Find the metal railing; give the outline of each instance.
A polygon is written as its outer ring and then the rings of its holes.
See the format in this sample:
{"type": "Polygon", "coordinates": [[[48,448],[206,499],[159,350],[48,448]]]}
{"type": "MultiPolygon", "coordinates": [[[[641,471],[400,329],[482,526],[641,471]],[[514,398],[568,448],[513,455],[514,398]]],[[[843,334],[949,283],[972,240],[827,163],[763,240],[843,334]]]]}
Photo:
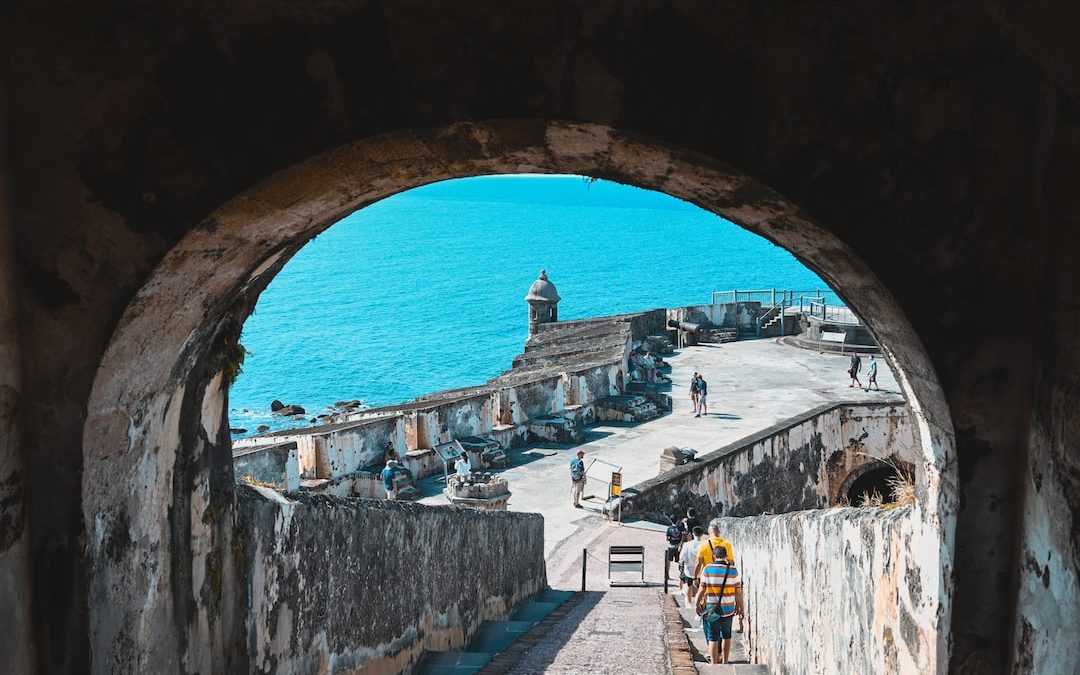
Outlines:
{"type": "Polygon", "coordinates": [[[781,333],[784,333],[784,323],[787,310],[798,306],[799,312],[830,322],[850,324],[860,324],[860,320],[851,309],[847,308],[837,294],[832,291],[819,289],[803,291],[790,289],[762,289],[736,290],[726,291],[714,291],[711,295],[712,304],[760,303],[761,310],[754,321],[756,334],[759,338],[766,324],[781,322],[781,333]]]}

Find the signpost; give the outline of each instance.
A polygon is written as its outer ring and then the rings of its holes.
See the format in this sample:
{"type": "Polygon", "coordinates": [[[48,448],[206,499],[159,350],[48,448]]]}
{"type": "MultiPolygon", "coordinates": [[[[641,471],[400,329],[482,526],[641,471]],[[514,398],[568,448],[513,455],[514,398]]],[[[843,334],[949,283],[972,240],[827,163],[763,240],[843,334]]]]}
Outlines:
{"type": "Polygon", "coordinates": [[[617,522],[621,523],[621,484],[622,476],[621,471],[613,472],[609,486],[609,501],[614,498],[619,498],[617,522]]]}

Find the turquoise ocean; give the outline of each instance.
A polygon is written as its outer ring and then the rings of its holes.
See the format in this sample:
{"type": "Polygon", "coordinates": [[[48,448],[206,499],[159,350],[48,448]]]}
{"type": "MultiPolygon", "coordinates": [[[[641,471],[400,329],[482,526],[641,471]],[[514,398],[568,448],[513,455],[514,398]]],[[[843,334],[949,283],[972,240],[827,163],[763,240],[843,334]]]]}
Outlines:
{"type": "Polygon", "coordinates": [[[707,303],[715,290],[779,288],[828,289],[824,282],[783,249],[707,211],[664,194],[610,182],[571,176],[490,176],[441,182],[400,193],[347,216],[304,247],[269,285],[243,329],[241,341],[249,353],[230,394],[230,425],[254,431],[260,423],[278,429],[300,423],[270,415],[271,400],[303,405],[311,419],[339,400],[361,399],[369,406],[393,404],[435,391],[482,383],[509,368],[527,336],[527,305],[522,298],[543,267],[562,295],[558,313],[563,320],[655,308],[707,303]]]}

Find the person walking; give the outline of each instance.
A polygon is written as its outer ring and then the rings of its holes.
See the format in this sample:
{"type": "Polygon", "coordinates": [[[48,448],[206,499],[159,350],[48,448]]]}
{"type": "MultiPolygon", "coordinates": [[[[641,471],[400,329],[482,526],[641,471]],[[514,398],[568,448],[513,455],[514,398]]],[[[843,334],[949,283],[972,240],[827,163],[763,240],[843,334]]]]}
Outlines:
{"type": "Polygon", "coordinates": [[[861,383],[858,378],[858,376],[861,366],[861,359],[857,353],[853,353],[851,357],[848,372],[851,378],[850,388],[856,386],[862,387],[861,383]]]}
{"type": "Polygon", "coordinates": [[[868,382],[865,391],[869,391],[872,385],[875,390],[880,390],[877,381],[878,364],[874,355],[870,354],[870,363],[868,367],[868,382]]]}
{"type": "Polygon", "coordinates": [[[710,664],[723,664],[729,662],[732,637],[732,626],[734,615],[744,617],[744,602],[742,590],[742,582],[739,571],[732,560],[727,557],[728,553],[724,547],[718,545],[712,552],[713,562],[704,567],[699,577],[699,588],[695,601],[696,612],[701,616],[702,626],[708,646],[710,664]]]}
{"type": "Polygon", "coordinates": [[[734,560],[734,553],[732,543],[721,536],[718,525],[714,523],[708,526],[709,539],[707,543],[703,542],[699,549],[694,573],[694,577],[700,579],[702,571],[704,567],[714,562],[714,551],[718,549],[722,549],[726,551],[726,557],[731,560],[734,560]]]}
{"type": "Polygon", "coordinates": [[[708,390],[707,383],[702,376],[699,375],[698,382],[698,411],[695,417],[699,417],[703,415],[707,415],[707,400],[708,390]]]}
{"type": "Polygon", "coordinates": [[[689,507],[686,512],[686,516],[681,520],[684,532],[689,533],[696,527],[702,526],[700,520],[697,516],[694,507],[689,507]]]}
{"type": "Polygon", "coordinates": [[[696,588],[696,577],[692,576],[696,567],[698,552],[704,538],[704,530],[699,525],[695,525],[690,532],[690,539],[683,544],[680,556],[680,580],[685,586],[687,606],[691,606],[696,588]]]}
{"type": "MultiPolygon", "coordinates": [[[[680,522],[676,522],[677,516],[673,515],[668,517],[671,524],[667,527],[665,534],[668,545],[665,554],[665,578],[670,579],[670,565],[672,561],[678,563],[679,559],[680,550],[684,540],[684,531],[680,522]]],[[[680,575],[680,587],[681,585],[681,573],[680,575]]]]}
{"type": "Polygon", "coordinates": [[[570,462],[571,494],[574,508],[583,508],[580,502],[586,482],[585,469],[583,458],[586,453],[582,450],[578,450],[575,457],[570,462]]]}
{"type": "Polygon", "coordinates": [[[394,481],[394,477],[397,469],[398,463],[394,456],[388,454],[385,465],[380,475],[387,495],[388,500],[396,500],[396,486],[394,481]]]}
{"type": "Polygon", "coordinates": [[[692,401],[693,409],[696,415],[698,412],[698,384],[699,374],[694,371],[690,386],[690,397],[692,401]]]}

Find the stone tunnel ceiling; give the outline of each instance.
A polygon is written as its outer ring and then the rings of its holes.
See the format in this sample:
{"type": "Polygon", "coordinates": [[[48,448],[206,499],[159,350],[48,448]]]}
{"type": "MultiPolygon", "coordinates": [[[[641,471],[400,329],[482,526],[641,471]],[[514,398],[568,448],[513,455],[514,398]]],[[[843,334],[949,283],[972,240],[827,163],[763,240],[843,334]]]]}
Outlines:
{"type": "Polygon", "coordinates": [[[1067,663],[1080,618],[1077,599],[1080,358],[1077,259],[1080,252],[1080,119],[1077,101],[1076,5],[1066,2],[826,2],[784,7],[736,3],[516,3],[512,14],[497,2],[329,2],[307,5],[255,0],[238,8],[170,1],[143,8],[98,2],[60,11],[50,2],[3,7],[0,28],[8,64],[0,81],[0,258],[15,271],[0,278],[2,360],[21,372],[6,380],[0,439],[17,453],[0,453],[2,565],[6,605],[25,608],[26,623],[11,630],[29,637],[5,658],[49,672],[82,672],[92,663],[174,670],[190,655],[186,625],[196,616],[219,621],[224,636],[237,629],[193,596],[186,570],[205,553],[199,533],[226,547],[232,498],[220,371],[238,325],[269,278],[310,235],[363,201],[444,174],[572,168],[681,195],[781,242],[828,280],[872,323],[923,404],[932,446],[947,449],[955,427],[960,500],[944,504],[943,532],[958,506],[956,547],[946,557],[966,574],[942,584],[953,599],[953,669],[964,673],[1015,661],[1017,672],[1051,672],[1067,663]],[[250,220],[289,212],[291,223],[236,235],[236,222],[210,213],[260,181],[334,147],[339,168],[369,166],[368,190],[310,198],[315,174],[231,203],[250,220]],[[513,119],[440,135],[424,132],[356,155],[354,141],[409,129],[438,129],[479,119],[513,119]],[[181,315],[170,325],[147,298],[200,285],[203,292],[167,297],[181,315]],[[550,137],[549,119],[596,124],[602,132],[550,137]],[[153,579],[126,575],[152,545],[153,579]],[[138,614],[149,588],[174,602],[138,614]],[[138,616],[159,642],[125,631],[138,616]],[[618,129],[622,141],[604,146],[605,129],[618,129]],[[984,593],[988,586],[1017,589],[1015,593],[984,593]]]}

